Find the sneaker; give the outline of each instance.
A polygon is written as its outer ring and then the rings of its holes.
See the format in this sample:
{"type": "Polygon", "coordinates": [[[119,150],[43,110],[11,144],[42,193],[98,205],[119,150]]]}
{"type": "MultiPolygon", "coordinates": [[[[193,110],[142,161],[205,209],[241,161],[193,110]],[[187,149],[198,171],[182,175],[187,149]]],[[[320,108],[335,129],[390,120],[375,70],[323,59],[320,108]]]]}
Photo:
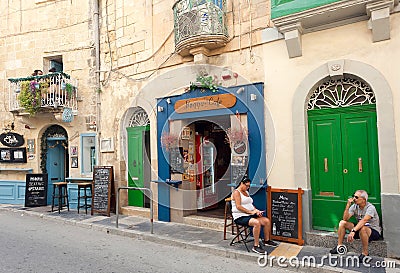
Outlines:
{"type": "Polygon", "coordinates": [[[266,253],[264,249],[262,247],[258,246],[253,246],[252,251],[258,254],[264,254],[266,253]]]}
{"type": "Polygon", "coordinates": [[[339,247],[336,246],[334,247],[329,251],[331,255],[332,254],[338,254],[337,248],[339,247]]]}
{"type": "Polygon", "coordinates": [[[361,253],[359,256],[359,263],[362,264],[363,263],[365,258],[369,256],[367,255],[365,255],[361,253]]]}
{"type": "Polygon", "coordinates": [[[267,240],[269,241],[264,241],[265,246],[266,245],[273,246],[275,247],[279,245],[275,242],[271,240],[267,240]]]}

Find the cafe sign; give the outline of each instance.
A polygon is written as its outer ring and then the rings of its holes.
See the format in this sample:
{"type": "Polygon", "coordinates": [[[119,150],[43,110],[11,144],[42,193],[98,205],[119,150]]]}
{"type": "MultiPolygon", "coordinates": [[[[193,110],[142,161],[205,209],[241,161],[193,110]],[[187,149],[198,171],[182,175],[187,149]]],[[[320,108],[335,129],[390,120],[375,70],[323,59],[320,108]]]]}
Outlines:
{"type": "Polygon", "coordinates": [[[23,136],[17,133],[9,132],[5,133],[0,134],[0,141],[4,146],[11,147],[18,147],[23,145],[24,144],[24,140],[23,136]]]}
{"type": "Polygon", "coordinates": [[[224,109],[233,107],[236,103],[236,97],[232,94],[218,94],[220,95],[215,95],[200,97],[181,100],[176,101],[174,108],[177,113],[183,113],[203,111],[224,109]]]}

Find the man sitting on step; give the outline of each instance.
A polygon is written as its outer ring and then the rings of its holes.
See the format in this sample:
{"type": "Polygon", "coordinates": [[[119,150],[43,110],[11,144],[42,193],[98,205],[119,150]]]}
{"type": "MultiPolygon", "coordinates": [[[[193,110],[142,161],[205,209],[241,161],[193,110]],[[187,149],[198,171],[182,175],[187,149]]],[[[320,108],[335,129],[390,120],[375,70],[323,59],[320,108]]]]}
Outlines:
{"type": "Polygon", "coordinates": [[[359,257],[359,261],[362,262],[367,255],[368,257],[368,243],[371,241],[380,239],[381,227],[379,226],[380,220],[375,206],[368,202],[368,195],[366,191],[362,190],[357,190],[353,196],[348,199],[344,212],[343,217],[339,224],[338,235],[338,246],[336,246],[329,252],[332,254],[339,254],[338,249],[342,244],[347,230],[351,231],[350,232],[347,238],[347,242],[352,242],[356,239],[361,239],[362,247],[362,252],[359,257]],[[355,225],[348,220],[354,215],[357,220],[357,224],[355,225]]]}

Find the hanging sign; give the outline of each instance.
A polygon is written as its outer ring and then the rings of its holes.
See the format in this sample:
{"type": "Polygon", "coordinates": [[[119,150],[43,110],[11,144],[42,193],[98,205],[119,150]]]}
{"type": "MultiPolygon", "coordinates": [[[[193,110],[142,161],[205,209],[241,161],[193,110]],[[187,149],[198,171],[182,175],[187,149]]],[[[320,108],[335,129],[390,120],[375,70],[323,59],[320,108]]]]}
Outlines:
{"type": "Polygon", "coordinates": [[[4,146],[11,147],[18,147],[23,145],[24,144],[24,140],[23,136],[17,133],[9,132],[8,133],[4,133],[0,134],[0,141],[4,146]]]}
{"type": "Polygon", "coordinates": [[[236,97],[232,94],[219,94],[221,95],[216,95],[200,97],[181,100],[176,101],[174,108],[177,113],[184,113],[201,111],[212,110],[217,110],[222,109],[229,108],[233,107],[236,103],[236,97]]]}

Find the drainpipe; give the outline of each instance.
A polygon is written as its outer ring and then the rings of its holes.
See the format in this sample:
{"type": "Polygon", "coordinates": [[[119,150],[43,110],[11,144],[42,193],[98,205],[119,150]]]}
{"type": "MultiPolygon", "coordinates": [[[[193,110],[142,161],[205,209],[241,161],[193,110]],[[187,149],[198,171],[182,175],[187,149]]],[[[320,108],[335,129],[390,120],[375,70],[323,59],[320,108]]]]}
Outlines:
{"type": "Polygon", "coordinates": [[[101,115],[101,101],[100,90],[101,86],[100,79],[100,37],[99,14],[99,0],[94,0],[93,21],[94,40],[95,48],[95,69],[96,95],[96,124],[97,146],[97,155],[98,153],[97,160],[98,160],[97,165],[101,165],[101,156],[99,152],[100,147],[101,131],[100,125],[101,115]]]}

